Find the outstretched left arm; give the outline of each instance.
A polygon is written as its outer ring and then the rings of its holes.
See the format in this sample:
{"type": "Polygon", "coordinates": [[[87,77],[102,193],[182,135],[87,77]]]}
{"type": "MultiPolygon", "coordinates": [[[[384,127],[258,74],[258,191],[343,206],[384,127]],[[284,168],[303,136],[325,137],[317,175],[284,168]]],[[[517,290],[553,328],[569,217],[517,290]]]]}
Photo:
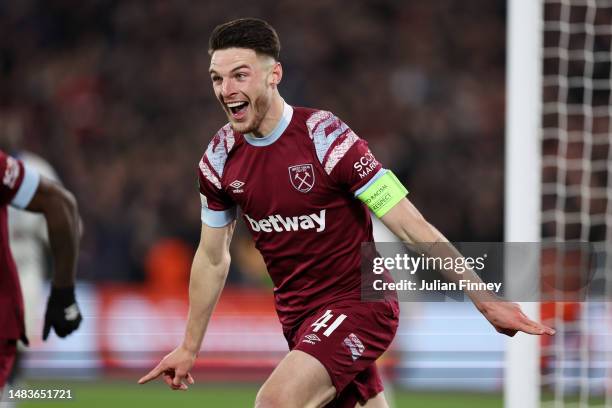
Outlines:
{"type": "MultiPolygon", "coordinates": [[[[382,216],[381,220],[402,242],[414,244],[422,244],[422,250],[428,254],[443,257],[461,257],[460,253],[448,241],[443,234],[427,221],[413,204],[407,198],[403,198],[382,216]]],[[[546,334],[551,335],[555,333],[554,329],[529,319],[521,310],[518,304],[501,301],[492,293],[475,292],[467,291],[467,295],[471,298],[477,308],[498,332],[511,336],[520,331],[530,334],[539,335],[546,334]]],[[[469,279],[475,282],[481,282],[480,278],[472,271],[467,271],[461,275],[446,271],[442,271],[450,280],[457,281],[459,276],[463,279],[469,279]]]]}

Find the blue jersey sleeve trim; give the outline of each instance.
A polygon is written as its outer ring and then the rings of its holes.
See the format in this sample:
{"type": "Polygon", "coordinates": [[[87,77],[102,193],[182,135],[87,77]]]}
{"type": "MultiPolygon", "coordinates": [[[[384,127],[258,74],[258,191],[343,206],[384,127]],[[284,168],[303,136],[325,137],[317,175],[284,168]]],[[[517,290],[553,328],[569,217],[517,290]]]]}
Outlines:
{"type": "Polygon", "coordinates": [[[219,211],[212,210],[206,207],[202,207],[201,218],[202,222],[210,227],[217,228],[223,227],[231,222],[236,219],[237,214],[235,206],[227,210],[219,211]]]}
{"type": "Polygon", "coordinates": [[[359,196],[359,195],[365,191],[382,176],[387,173],[387,169],[382,168],[364,185],[360,188],[354,193],[355,197],[359,196]]]}
{"type": "Polygon", "coordinates": [[[40,183],[40,174],[36,170],[24,163],[24,177],[21,185],[11,203],[12,206],[23,209],[29,205],[33,198],[37,190],[40,183]]]}

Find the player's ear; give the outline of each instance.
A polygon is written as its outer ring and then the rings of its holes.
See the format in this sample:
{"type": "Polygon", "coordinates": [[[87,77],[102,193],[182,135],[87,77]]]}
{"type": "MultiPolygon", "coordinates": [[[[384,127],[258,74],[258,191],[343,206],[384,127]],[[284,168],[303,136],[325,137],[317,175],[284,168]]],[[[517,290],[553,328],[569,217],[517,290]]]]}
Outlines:
{"type": "Polygon", "coordinates": [[[270,77],[270,84],[276,86],[281,82],[283,73],[282,66],[280,62],[276,61],[273,66],[272,69],[270,77]]]}

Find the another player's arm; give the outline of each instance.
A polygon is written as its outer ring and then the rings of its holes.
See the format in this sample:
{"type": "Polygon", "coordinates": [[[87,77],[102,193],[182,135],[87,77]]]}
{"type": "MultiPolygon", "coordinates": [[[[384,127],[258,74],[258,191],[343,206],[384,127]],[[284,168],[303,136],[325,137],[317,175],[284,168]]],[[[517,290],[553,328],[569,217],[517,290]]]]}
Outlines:
{"type": "Polygon", "coordinates": [[[230,260],[229,248],[235,225],[235,220],[221,228],[212,228],[203,223],[200,241],[192,265],[189,292],[190,305],[187,326],[182,344],[169,354],[165,356],[157,366],[137,382],[143,384],[156,378],[163,374],[164,381],[174,390],[186,390],[188,387],[186,383],[193,384],[194,380],[189,372],[194,364],[209,322],[222,290],[229,270],[230,260]]]}
{"type": "MultiPolygon", "coordinates": [[[[427,255],[445,258],[458,258],[462,256],[443,234],[427,221],[418,210],[405,196],[407,191],[391,172],[386,172],[365,190],[358,195],[392,232],[403,242],[415,244],[427,255]]],[[[481,291],[466,291],[479,311],[485,316],[498,332],[512,336],[519,330],[531,334],[555,334],[553,329],[529,319],[516,303],[501,302],[493,293],[481,291]]],[[[477,274],[469,269],[460,275],[447,269],[442,271],[452,281],[458,282],[459,278],[475,282],[482,282],[477,274]]]]}
{"type": "Polygon", "coordinates": [[[59,337],[64,337],[71,333],[78,328],[82,320],[81,314],[76,302],[74,288],[80,236],[80,221],[77,203],[73,194],[57,183],[39,175],[35,170],[23,164],[19,164],[23,169],[23,178],[19,188],[11,203],[14,207],[44,214],[46,220],[54,268],[53,281],[45,315],[43,334],[43,340],[46,340],[52,327],[59,337]]]}
{"type": "Polygon", "coordinates": [[[39,186],[26,210],[42,213],[46,219],[51,251],[53,256],[54,272],[52,284],[54,288],[60,289],[74,287],[76,274],[76,267],[79,249],[80,233],[80,220],[77,202],[73,194],[56,182],[41,176],[39,186]]]}

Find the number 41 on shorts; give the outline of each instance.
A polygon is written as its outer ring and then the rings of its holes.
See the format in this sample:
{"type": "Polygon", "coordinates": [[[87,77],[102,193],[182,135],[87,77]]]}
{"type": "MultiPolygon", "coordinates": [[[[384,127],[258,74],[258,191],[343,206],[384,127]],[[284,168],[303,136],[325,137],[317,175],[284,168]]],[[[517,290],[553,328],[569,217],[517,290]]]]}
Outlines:
{"type": "Polygon", "coordinates": [[[324,336],[329,337],[339,326],[347,317],[345,314],[341,314],[330,324],[332,325],[327,325],[327,322],[331,320],[334,317],[331,310],[326,310],[324,314],[311,325],[311,327],[314,327],[313,332],[318,332],[322,328],[327,328],[323,333],[324,336]]]}

